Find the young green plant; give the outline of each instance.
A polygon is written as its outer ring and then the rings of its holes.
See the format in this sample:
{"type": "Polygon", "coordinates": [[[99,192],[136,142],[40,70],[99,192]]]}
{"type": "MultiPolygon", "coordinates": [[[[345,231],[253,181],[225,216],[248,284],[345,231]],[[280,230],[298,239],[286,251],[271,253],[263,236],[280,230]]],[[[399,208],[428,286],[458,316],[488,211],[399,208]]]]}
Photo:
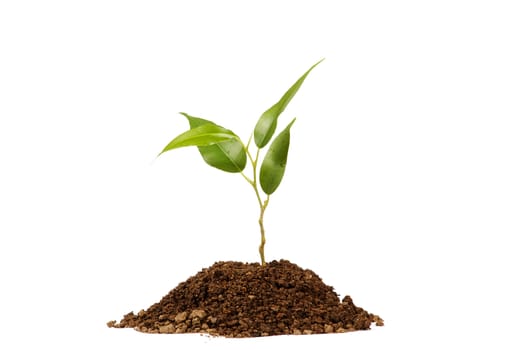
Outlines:
{"type": "Polygon", "coordinates": [[[159,156],[167,151],[188,146],[196,146],[205,162],[209,165],[225,172],[238,173],[250,184],[254,191],[260,208],[259,223],[261,239],[259,247],[259,252],[262,266],[266,264],[264,251],[266,240],[264,225],[264,215],[270,199],[270,195],[274,193],[280,184],[285,172],[290,140],[290,130],[295,121],[295,117],[277,136],[274,137],[279,117],[297,92],[308,75],[322,60],[320,60],[304,73],[286,92],[280,100],[262,114],[256,124],[253,132],[246,144],[233,132],[208,120],[192,116],[186,113],[180,113],[188,119],[190,129],[176,137],[160,152],[159,156]],[[269,147],[258,169],[261,152],[271,141],[269,147]],[[252,139],[255,145],[255,153],[250,152],[250,146],[252,139]],[[248,176],[244,171],[249,160],[250,167],[248,176]],[[261,194],[260,188],[265,195],[261,194]]]}

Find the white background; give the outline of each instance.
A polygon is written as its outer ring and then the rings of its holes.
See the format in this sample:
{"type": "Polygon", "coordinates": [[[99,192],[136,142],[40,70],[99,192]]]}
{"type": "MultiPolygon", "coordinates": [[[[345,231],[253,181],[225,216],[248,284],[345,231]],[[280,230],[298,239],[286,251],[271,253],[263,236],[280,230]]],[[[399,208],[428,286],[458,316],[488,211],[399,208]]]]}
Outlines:
{"type": "Polygon", "coordinates": [[[1,1],[0,10],[0,347],[6,349],[50,348],[117,349],[236,348],[331,346],[365,349],[401,348],[405,349],[486,348],[523,349],[523,237],[525,226],[525,99],[525,13],[521,1],[102,1],[1,1]],[[296,116],[286,176],[270,203],[267,213],[267,260],[284,258],[315,271],[342,296],[350,293],[356,304],[385,318],[385,327],[341,335],[263,338],[238,340],[212,339],[196,335],[147,335],[128,330],[106,329],[105,322],[150,306],[191,275],[219,260],[258,261],[257,206],[253,192],[240,175],[222,173],[205,165],[194,148],[174,151],[157,158],[158,151],[188,126],[180,111],[213,120],[247,139],[256,121],[308,67],[324,56],[325,60],[310,75],[281,119],[280,127],[296,116]]]}

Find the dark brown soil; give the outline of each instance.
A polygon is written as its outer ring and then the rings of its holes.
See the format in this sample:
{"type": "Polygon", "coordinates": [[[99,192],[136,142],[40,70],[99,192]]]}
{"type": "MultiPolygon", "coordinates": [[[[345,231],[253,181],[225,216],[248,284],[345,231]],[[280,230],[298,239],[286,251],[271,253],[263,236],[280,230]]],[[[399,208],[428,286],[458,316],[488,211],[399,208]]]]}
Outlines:
{"type": "Polygon", "coordinates": [[[120,322],[112,321],[108,322],[108,327],[121,328],[133,328],[138,331],[150,333],[201,333],[229,337],[252,337],[291,334],[336,333],[369,329],[372,323],[382,327],[383,319],[354,305],[350,296],[345,296],[341,301],[331,286],[327,286],[312,270],[305,270],[285,260],[269,262],[264,267],[257,263],[219,262],[203,270],[179,285],[157,303],[137,314],[132,312],[124,316],[120,322]]]}

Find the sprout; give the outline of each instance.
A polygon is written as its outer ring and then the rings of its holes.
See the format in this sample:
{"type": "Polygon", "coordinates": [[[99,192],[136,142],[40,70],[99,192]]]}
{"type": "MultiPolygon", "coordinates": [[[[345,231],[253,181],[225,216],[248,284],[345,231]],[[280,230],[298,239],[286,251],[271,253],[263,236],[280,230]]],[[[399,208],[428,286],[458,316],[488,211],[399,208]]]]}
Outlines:
{"type": "Polygon", "coordinates": [[[196,146],[205,162],[209,165],[226,172],[241,174],[254,190],[260,209],[259,223],[261,238],[259,249],[261,264],[265,265],[264,247],[266,242],[264,224],[264,214],[269,202],[270,195],[274,193],[280,184],[285,172],[287,161],[290,138],[290,130],[295,121],[295,117],[274,139],[275,131],[277,127],[279,117],[297,92],[308,75],[322,60],[320,60],[301,76],[286,92],[279,101],[262,114],[256,124],[253,133],[246,144],[233,132],[208,120],[191,116],[186,113],[181,113],[189,121],[190,129],[174,138],[161,152],[159,156],[167,151],[188,146],[196,146]],[[270,143],[270,145],[259,168],[260,151],[270,143]],[[248,159],[251,166],[251,174],[246,175],[245,170],[248,159]],[[256,147],[254,155],[249,149],[252,138],[256,147]],[[266,195],[263,199],[260,189],[266,195]]]}

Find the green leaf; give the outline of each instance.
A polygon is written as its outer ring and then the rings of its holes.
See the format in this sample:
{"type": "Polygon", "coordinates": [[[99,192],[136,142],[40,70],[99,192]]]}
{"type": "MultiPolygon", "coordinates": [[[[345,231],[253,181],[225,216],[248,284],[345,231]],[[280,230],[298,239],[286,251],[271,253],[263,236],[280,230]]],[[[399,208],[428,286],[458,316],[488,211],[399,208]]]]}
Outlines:
{"type": "Polygon", "coordinates": [[[262,114],[257,123],[254,130],[254,141],[258,148],[264,148],[271,139],[277,126],[277,120],[279,116],[285,109],[295,95],[310,72],[320,63],[325,59],[322,59],[315,64],[295,82],[281,98],[279,101],[262,114]]]}
{"type": "MultiPolygon", "coordinates": [[[[198,148],[202,157],[207,164],[211,166],[227,172],[235,173],[243,171],[246,165],[247,160],[247,156],[245,148],[242,142],[237,138],[232,138],[232,139],[207,146],[199,146],[198,148]]],[[[206,124],[216,124],[208,120],[191,116],[185,113],[180,113],[188,119],[191,130],[206,124]]]]}
{"type": "Polygon", "coordinates": [[[261,165],[260,174],[259,178],[261,187],[266,194],[270,195],[277,189],[284,175],[287,162],[290,138],[290,129],[295,121],[295,117],[282,132],[274,139],[269,148],[261,165]]]}
{"type": "Polygon", "coordinates": [[[221,142],[237,138],[237,136],[231,131],[217,125],[210,123],[208,123],[189,130],[179,135],[175,138],[161,151],[159,155],[167,151],[183,147],[192,146],[207,146],[221,142]]]}

